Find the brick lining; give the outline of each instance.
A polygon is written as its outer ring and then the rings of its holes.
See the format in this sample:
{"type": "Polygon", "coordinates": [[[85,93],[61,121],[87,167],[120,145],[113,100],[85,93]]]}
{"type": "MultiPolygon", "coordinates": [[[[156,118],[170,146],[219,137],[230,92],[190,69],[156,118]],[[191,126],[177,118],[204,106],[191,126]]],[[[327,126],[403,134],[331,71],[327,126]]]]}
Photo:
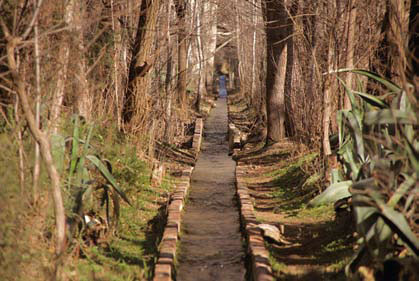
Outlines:
{"type": "MultiPolygon", "coordinates": [[[[193,169],[193,167],[182,170],[182,175],[176,184],[174,191],[171,197],[171,201],[168,208],[168,212],[167,223],[164,231],[162,240],[159,246],[159,257],[155,266],[153,281],[170,281],[174,280],[175,260],[176,257],[177,243],[179,239],[179,235],[181,228],[181,214],[183,209],[190,184],[190,180],[193,169]]],[[[201,148],[203,127],[203,122],[202,118],[196,118],[195,128],[192,147],[196,158],[201,148]]]]}
{"type": "Polygon", "coordinates": [[[254,213],[253,204],[246,185],[240,178],[244,173],[244,169],[240,166],[236,166],[236,186],[240,207],[241,218],[248,247],[247,251],[251,259],[251,273],[253,281],[273,281],[272,270],[269,261],[269,254],[265,246],[263,237],[254,213]]]}

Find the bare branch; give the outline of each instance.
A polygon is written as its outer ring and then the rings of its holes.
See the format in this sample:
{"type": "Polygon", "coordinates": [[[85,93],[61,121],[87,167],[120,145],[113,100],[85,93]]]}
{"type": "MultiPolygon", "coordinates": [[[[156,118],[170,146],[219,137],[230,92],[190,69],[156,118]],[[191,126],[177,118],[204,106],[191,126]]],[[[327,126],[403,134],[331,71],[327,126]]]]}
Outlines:
{"type": "Polygon", "coordinates": [[[33,16],[31,21],[29,25],[23,34],[22,37],[24,39],[28,37],[35,23],[40,10],[40,8],[43,2],[43,0],[39,0],[38,4],[36,8],[33,16]]]}
{"type": "MultiPolygon", "coordinates": [[[[22,42],[20,37],[7,37],[7,48],[8,64],[11,75],[19,97],[25,118],[28,123],[30,131],[34,138],[40,145],[40,149],[43,160],[44,159],[48,173],[52,183],[51,189],[54,200],[54,205],[57,237],[56,244],[56,253],[59,257],[63,252],[65,248],[65,242],[66,238],[65,231],[65,213],[61,191],[60,181],[60,177],[53,160],[51,150],[51,146],[47,135],[36,126],[36,123],[26,91],[24,82],[17,71],[17,67],[15,55],[16,47],[22,42]]],[[[3,29],[7,29],[4,25],[3,23],[3,29]]]]}
{"type": "Polygon", "coordinates": [[[94,62],[86,72],[86,76],[88,76],[91,72],[101,60],[106,53],[106,48],[107,48],[109,44],[105,44],[107,45],[103,46],[99,53],[99,55],[95,62],[94,62]]]}
{"type": "Polygon", "coordinates": [[[3,32],[5,35],[6,40],[8,40],[8,37],[10,37],[10,32],[3,20],[4,19],[0,17],[0,25],[3,31],[3,32]]]}
{"type": "Polygon", "coordinates": [[[13,90],[1,84],[0,83],[0,88],[1,88],[13,94],[17,94],[16,91],[13,90]]]}

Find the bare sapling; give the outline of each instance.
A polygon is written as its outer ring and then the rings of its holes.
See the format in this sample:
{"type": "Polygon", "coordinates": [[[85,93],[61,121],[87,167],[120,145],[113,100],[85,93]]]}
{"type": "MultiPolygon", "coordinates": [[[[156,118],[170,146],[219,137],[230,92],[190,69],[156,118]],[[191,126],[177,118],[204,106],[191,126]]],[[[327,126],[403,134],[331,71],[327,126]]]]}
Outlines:
{"type": "MultiPolygon", "coordinates": [[[[24,43],[25,38],[31,33],[26,31],[23,36],[18,36],[11,34],[4,21],[0,18],[0,24],[6,40],[7,62],[10,73],[12,77],[13,84],[15,88],[21,104],[23,112],[31,133],[37,143],[39,143],[41,155],[46,165],[47,170],[51,183],[51,189],[53,197],[54,205],[56,229],[56,247],[55,251],[57,256],[61,255],[65,249],[65,214],[60,184],[60,176],[53,161],[49,139],[47,134],[37,127],[36,119],[32,111],[28,95],[25,88],[24,82],[17,69],[17,66],[15,54],[17,48],[24,43]]],[[[34,12],[34,16],[35,18],[39,12],[34,12]]],[[[39,11],[39,3],[36,11],[39,11]]],[[[31,24],[33,27],[34,19],[31,24]]]]}

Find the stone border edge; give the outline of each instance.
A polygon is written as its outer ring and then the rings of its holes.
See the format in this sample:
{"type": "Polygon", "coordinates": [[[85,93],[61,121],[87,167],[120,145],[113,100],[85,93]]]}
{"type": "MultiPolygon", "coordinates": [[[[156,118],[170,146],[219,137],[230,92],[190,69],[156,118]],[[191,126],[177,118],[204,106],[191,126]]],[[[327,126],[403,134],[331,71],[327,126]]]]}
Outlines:
{"type": "MultiPolygon", "coordinates": [[[[168,215],[167,218],[167,223],[164,230],[162,240],[159,245],[159,256],[156,264],[155,265],[153,281],[170,281],[174,280],[175,262],[177,246],[177,241],[178,243],[181,227],[181,215],[190,186],[191,175],[194,167],[190,167],[182,170],[182,175],[176,184],[174,191],[170,199],[170,203],[167,211],[168,215]]],[[[195,154],[196,159],[201,149],[203,129],[203,119],[198,117],[195,121],[195,127],[192,145],[192,148],[195,154]]]]}
{"type": "Polygon", "coordinates": [[[201,118],[196,118],[195,122],[195,126],[193,139],[192,144],[192,148],[195,154],[195,157],[198,157],[197,156],[200,151],[202,142],[203,124],[203,119],[201,118]]]}
{"type": "Polygon", "coordinates": [[[170,281],[174,280],[173,275],[175,267],[175,263],[177,244],[179,238],[181,226],[181,214],[183,209],[190,185],[190,181],[193,167],[182,170],[182,175],[175,185],[174,193],[172,194],[170,203],[168,209],[167,223],[164,230],[162,239],[159,246],[159,257],[155,265],[153,281],[170,281]]]}
{"type": "Polygon", "coordinates": [[[269,253],[265,247],[264,239],[255,216],[253,205],[247,186],[241,178],[244,173],[244,169],[236,163],[235,178],[236,176],[236,190],[240,207],[240,216],[247,244],[247,252],[250,256],[251,264],[251,272],[252,280],[257,281],[272,281],[274,280],[271,267],[269,260],[269,253]]]}

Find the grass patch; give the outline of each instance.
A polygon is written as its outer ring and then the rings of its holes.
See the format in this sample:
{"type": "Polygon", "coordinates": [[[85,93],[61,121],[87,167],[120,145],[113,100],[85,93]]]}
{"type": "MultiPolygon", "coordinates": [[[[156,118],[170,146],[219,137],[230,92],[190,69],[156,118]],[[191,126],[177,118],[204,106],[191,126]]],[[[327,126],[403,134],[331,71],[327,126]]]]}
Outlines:
{"type": "Polygon", "coordinates": [[[116,235],[106,243],[92,247],[87,247],[83,250],[85,258],[77,259],[74,270],[79,280],[101,280],[105,281],[140,280],[148,280],[152,277],[155,260],[158,254],[158,246],[165,226],[165,206],[163,198],[168,194],[172,186],[172,180],[168,178],[164,179],[162,185],[156,188],[150,185],[150,170],[147,164],[136,156],[135,148],[124,141],[117,139],[110,140],[107,135],[103,135],[99,138],[94,139],[97,146],[104,145],[103,153],[113,165],[113,175],[129,198],[132,206],[121,202],[120,219],[116,235]]]}
{"type": "Polygon", "coordinates": [[[273,257],[273,250],[271,246],[267,243],[265,243],[265,245],[269,252],[269,262],[271,266],[273,272],[277,273],[278,274],[283,271],[286,270],[287,266],[286,264],[282,262],[278,262],[278,260],[273,257]]]}
{"type": "Polygon", "coordinates": [[[325,205],[320,206],[312,208],[307,208],[304,203],[298,211],[294,213],[295,216],[301,218],[308,218],[313,217],[319,220],[322,220],[333,219],[333,218],[335,214],[333,204],[325,205]]]}
{"type": "Polygon", "coordinates": [[[278,168],[273,171],[266,172],[259,176],[249,178],[257,196],[255,199],[256,207],[273,206],[273,208],[259,209],[258,221],[285,225],[284,237],[291,245],[266,244],[270,254],[269,260],[276,280],[346,280],[343,270],[346,263],[353,253],[352,247],[353,239],[350,233],[350,221],[341,222],[335,221],[335,214],[333,204],[319,206],[307,209],[306,205],[320,188],[322,178],[320,174],[313,171],[313,167],[318,159],[318,153],[311,153],[303,156],[284,159],[280,158],[276,164],[278,168]],[[259,179],[261,188],[257,190],[259,179]],[[280,215],[269,214],[273,212],[280,215]]]}
{"type": "MultiPolygon", "coordinates": [[[[111,163],[112,173],[121,189],[127,195],[132,206],[120,200],[120,219],[114,235],[106,235],[102,241],[84,240],[85,236],[76,238],[69,245],[67,253],[63,258],[63,267],[59,277],[64,280],[98,280],[109,281],[136,280],[150,280],[153,272],[153,265],[157,256],[157,248],[161,238],[166,217],[165,212],[165,200],[173,185],[173,179],[166,177],[160,187],[152,187],[149,182],[150,176],[149,164],[138,157],[136,149],[132,142],[113,127],[94,128],[88,152],[111,163]]],[[[0,133],[0,174],[2,189],[0,197],[0,222],[0,280],[51,280],[54,273],[54,252],[55,232],[53,206],[50,196],[49,183],[45,167],[41,166],[41,176],[37,192],[38,200],[34,205],[32,198],[33,143],[28,131],[23,132],[23,145],[25,150],[24,169],[25,182],[21,188],[19,180],[19,167],[18,148],[13,129],[1,128],[0,133]]],[[[69,185],[67,180],[71,158],[68,143],[66,147],[62,147],[62,167],[61,173],[63,197],[67,216],[71,218],[74,201],[74,190],[79,187],[69,185]]],[[[93,191],[95,195],[85,204],[84,213],[93,210],[97,218],[103,218],[104,207],[101,203],[101,189],[93,191]]],[[[92,183],[87,184],[93,187],[100,186],[105,181],[91,164],[86,163],[86,170],[92,183]]],[[[60,132],[63,138],[69,140],[73,133],[73,122],[69,120],[64,122],[60,132]]],[[[83,141],[88,133],[88,125],[82,125],[80,129],[80,136],[83,141]]]]}
{"type": "Polygon", "coordinates": [[[324,251],[328,253],[348,249],[348,245],[349,244],[345,243],[345,239],[339,238],[339,239],[331,241],[331,242],[326,245],[325,244],[324,251]]]}
{"type": "Polygon", "coordinates": [[[284,160],[287,164],[281,167],[280,169],[266,173],[265,176],[272,177],[272,182],[276,187],[270,194],[274,199],[278,201],[278,205],[274,210],[274,212],[291,212],[294,216],[299,212],[298,209],[304,208],[306,203],[312,198],[314,192],[318,191],[317,186],[320,181],[320,175],[316,173],[309,175],[304,168],[305,165],[309,165],[317,158],[318,154],[316,153],[311,153],[302,157],[299,157],[288,163],[284,160]]]}

